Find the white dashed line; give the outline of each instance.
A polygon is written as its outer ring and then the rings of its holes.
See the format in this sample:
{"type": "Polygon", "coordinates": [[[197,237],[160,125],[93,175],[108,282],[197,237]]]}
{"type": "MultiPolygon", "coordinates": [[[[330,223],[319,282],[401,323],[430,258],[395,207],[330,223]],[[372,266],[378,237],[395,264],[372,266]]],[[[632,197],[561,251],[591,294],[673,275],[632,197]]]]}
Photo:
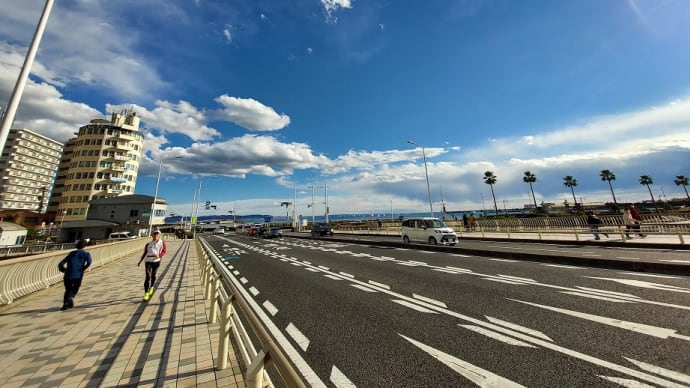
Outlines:
{"type": "Polygon", "coordinates": [[[390,290],[390,286],[382,283],[377,282],[370,280],[369,279],[368,283],[375,286],[389,290],[390,290]]]}
{"type": "Polygon", "coordinates": [[[286,329],[286,333],[291,336],[296,343],[305,353],[310,343],[309,339],[302,333],[297,328],[294,324],[290,323],[289,324],[286,329]]]}
{"type": "Polygon", "coordinates": [[[257,296],[259,293],[258,289],[254,288],[256,287],[253,287],[253,286],[249,288],[250,293],[251,292],[253,296],[257,296]]]}
{"type": "Polygon", "coordinates": [[[266,301],[262,304],[263,306],[271,316],[275,316],[278,312],[279,311],[271,302],[267,301],[266,301]]]}

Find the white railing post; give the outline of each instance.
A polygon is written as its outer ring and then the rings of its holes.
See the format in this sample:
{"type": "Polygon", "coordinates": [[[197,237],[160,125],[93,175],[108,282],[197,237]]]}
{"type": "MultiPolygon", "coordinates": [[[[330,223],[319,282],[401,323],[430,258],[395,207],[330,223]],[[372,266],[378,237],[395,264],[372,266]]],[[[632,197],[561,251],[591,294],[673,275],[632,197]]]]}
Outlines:
{"type": "Polygon", "coordinates": [[[219,292],[220,278],[219,276],[214,278],[214,279],[211,291],[210,309],[209,313],[210,319],[210,323],[217,323],[218,301],[220,290],[219,292]]]}
{"type": "Polygon", "coordinates": [[[264,367],[264,360],[266,355],[263,350],[260,350],[254,358],[249,366],[247,370],[247,379],[246,384],[248,388],[262,388],[263,381],[264,367]]]}
{"type": "Polygon", "coordinates": [[[219,330],[218,359],[216,370],[223,370],[227,367],[227,363],[229,347],[229,342],[232,325],[231,313],[232,315],[232,304],[231,299],[222,302],[222,306],[219,330]]]}

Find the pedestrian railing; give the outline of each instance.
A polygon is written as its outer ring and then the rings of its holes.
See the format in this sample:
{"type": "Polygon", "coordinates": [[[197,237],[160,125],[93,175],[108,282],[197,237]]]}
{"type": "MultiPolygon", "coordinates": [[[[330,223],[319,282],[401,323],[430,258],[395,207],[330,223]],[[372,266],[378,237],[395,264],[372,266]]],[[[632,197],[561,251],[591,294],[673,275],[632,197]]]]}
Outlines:
{"type": "Polygon", "coordinates": [[[211,302],[209,314],[211,323],[215,323],[220,317],[219,328],[218,356],[216,369],[221,370],[227,368],[227,361],[231,350],[229,346],[231,335],[238,347],[238,352],[247,367],[245,385],[250,388],[257,388],[274,386],[265,368],[269,366],[273,366],[282,379],[285,386],[292,387],[305,387],[305,385],[254,309],[250,304],[244,290],[240,285],[236,284],[237,280],[226,272],[224,264],[212,251],[205,241],[196,238],[197,253],[204,290],[204,297],[211,302]],[[242,321],[248,322],[254,336],[249,335],[242,321]],[[258,342],[259,350],[255,347],[252,337],[258,342]]]}
{"type": "MultiPolygon", "coordinates": [[[[565,217],[502,218],[486,218],[478,219],[474,227],[464,227],[462,220],[446,220],[446,225],[453,228],[460,237],[499,237],[513,239],[535,239],[542,240],[567,239],[579,241],[593,235],[593,231],[587,223],[586,215],[565,217]]],[[[660,237],[663,242],[685,244],[690,242],[690,214],[679,213],[674,215],[658,215],[654,214],[644,215],[639,233],[655,237],[660,237]]],[[[370,223],[356,226],[346,224],[342,227],[335,229],[335,233],[367,235],[400,235],[400,223],[387,222],[381,227],[370,223]]],[[[637,236],[638,230],[628,232],[621,215],[600,215],[602,222],[598,227],[600,233],[620,237],[620,241],[627,242],[637,236]]]]}
{"type": "MultiPolygon", "coordinates": [[[[58,269],[58,263],[71,251],[67,250],[55,251],[25,257],[10,259],[0,261],[0,304],[9,304],[18,298],[48,287],[63,280],[63,275],[58,269]]],[[[85,248],[91,253],[93,262],[89,270],[108,264],[141,249],[140,244],[129,241],[114,242],[85,248]]]]}

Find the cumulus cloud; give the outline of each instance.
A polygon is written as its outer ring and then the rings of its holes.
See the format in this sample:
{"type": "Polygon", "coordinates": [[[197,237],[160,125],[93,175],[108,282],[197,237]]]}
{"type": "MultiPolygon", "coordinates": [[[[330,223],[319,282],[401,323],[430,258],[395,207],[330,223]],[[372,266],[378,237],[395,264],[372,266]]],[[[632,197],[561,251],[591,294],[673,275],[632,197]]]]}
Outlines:
{"type": "Polygon", "coordinates": [[[277,114],[274,109],[265,105],[260,102],[250,98],[246,99],[236,97],[232,97],[226,94],[214,99],[225,108],[214,112],[213,118],[219,120],[227,120],[247,129],[255,131],[272,131],[281,129],[290,124],[290,117],[285,114],[277,114]]]}
{"type": "Polygon", "coordinates": [[[325,10],[326,16],[327,21],[333,23],[337,22],[337,18],[335,15],[335,13],[339,8],[348,9],[352,8],[351,1],[349,0],[321,0],[321,3],[325,10]]]}

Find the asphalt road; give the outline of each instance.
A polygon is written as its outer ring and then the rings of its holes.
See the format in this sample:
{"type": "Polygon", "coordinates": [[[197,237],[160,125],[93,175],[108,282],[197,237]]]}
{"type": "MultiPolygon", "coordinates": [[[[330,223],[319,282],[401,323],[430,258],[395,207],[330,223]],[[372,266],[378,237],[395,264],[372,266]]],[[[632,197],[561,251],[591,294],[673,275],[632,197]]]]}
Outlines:
{"type": "MultiPolygon", "coordinates": [[[[310,386],[409,387],[515,386],[548,387],[690,386],[690,278],[511,259],[512,246],[502,258],[360,244],[356,242],[286,238],[267,240],[252,239],[244,236],[205,236],[238,284],[245,289],[286,340],[279,345],[296,353],[295,362],[310,386]]],[[[571,246],[557,249],[579,250],[571,246]]]]}

